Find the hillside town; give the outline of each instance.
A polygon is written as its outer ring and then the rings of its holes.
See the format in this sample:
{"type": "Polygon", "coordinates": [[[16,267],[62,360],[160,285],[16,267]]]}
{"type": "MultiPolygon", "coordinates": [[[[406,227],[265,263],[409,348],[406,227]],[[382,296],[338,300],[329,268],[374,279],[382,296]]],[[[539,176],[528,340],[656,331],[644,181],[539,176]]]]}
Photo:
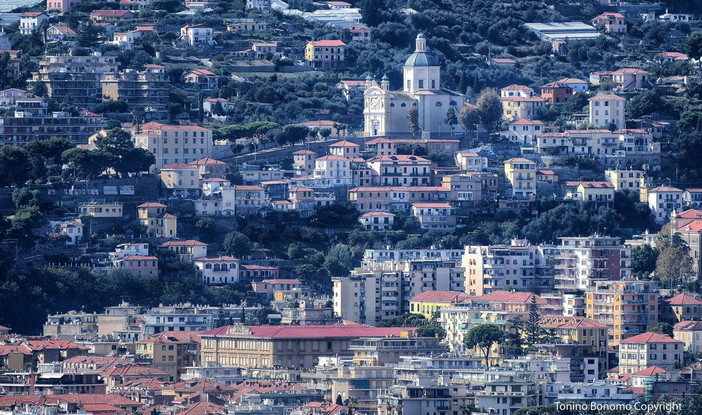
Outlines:
{"type": "Polygon", "coordinates": [[[0,0],[0,321],[0,415],[585,415],[702,414],[702,1],[542,1],[348,0],[0,0]]]}

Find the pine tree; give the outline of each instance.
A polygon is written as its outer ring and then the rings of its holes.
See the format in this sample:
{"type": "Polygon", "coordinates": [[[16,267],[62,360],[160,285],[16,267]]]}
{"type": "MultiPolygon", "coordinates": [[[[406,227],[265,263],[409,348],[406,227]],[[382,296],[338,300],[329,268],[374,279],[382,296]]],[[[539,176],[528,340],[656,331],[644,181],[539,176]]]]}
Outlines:
{"type": "Polygon", "coordinates": [[[538,342],[541,333],[541,329],[539,325],[540,314],[539,313],[537,301],[537,296],[534,294],[532,294],[531,299],[529,310],[529,318],[526,324],[525,330],[527,339],[527,345],[532,346],[538,342]]]}

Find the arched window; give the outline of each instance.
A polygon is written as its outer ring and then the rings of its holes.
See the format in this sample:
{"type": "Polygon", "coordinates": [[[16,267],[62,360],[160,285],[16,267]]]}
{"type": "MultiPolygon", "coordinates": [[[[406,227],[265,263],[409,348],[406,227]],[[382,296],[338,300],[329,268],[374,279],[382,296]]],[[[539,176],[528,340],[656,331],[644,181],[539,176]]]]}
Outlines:
{"type": "Polygon", "coordinates": [[[391,102],[390,107],[395,107],[395,105],[396,104],[392,103],[391,102]]]}
{"type": "Polygon", "coordinates": [[[401,106],[403,108],[407,107],[406,106],[406,103],[402,103],[401,106]]]}
{"type": "Polygon", "coordinates": [[[437,102],[435,105],[437,106],[435,107],[441,107],[442,106],[441,102],[437,102]]]}

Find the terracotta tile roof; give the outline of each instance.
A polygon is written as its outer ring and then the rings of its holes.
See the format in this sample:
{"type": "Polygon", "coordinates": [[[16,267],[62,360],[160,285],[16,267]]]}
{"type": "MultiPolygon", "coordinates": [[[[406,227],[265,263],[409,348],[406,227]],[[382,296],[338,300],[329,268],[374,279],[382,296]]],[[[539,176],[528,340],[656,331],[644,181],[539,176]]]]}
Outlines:
{"type": "Polygon", "coordinates": [[[128,255],[117,260],[115,261],[120,261],[139,260],[158,260],[158,257],[154,256],[131,255],[130,255],[128,255]]]}
{"type": "Polygon", "coordinates": [[[379,216],[397,216],[394,214],[389,212],[385,212],[375,211],[373,212],[368,212],[361,215],[360,217],[379,216]]]}
{"type": "Polygon", "coordinates": [[[121,384],[116,385],[114,389],[121,390],[145,390],[158,391],[166,389],[172,386],[174,384],[172,382],[149,378],[143,378],[141,379],[130,380],[121,384]]]}
{"type": "Polygon", "coordinates": [[[190,70],[185,73],[185,75],[192,74],[199,75],[197,76],[212,77],[216,77],[216,74],[208,70],[202,69],[193,69],[195,70],[190,70]]]}
{"type": "Polygon", "coordinates": [[[622,343],[683,343],[674,339],[667,335],[663,334],[653,333],[647,332],[631,337],[622,340],[622,343]]]}
{"type": "Polygon", "coordinates": [[[529,292],[510,292],[501,290],[497,290],[479,297],[474,297],[475,300],[480,300],[485,301],[505,303],[531,303],[532,296],[536,296],[537,302],[543,304],[547,302],[539,297],[539,296],[529,292]]]}
{"type": "Polygon", "coordinates": [[[650,73],[646,71],[641,69],[635,68],[622,68],[611,73],[614,74],[636,74],[647,75],[650,73]]]}
{"type": "Polygon", "coordinates": [[[217,257],[207,257],[195,258],[194,261],[197,262],[208,262],[213,261],[211,262],[222,261],[238,261],[239,259],[229,256],[221,256],[217,257]]]}
{"type": "Polygon", "coordinates": [[[88,350],[89,348],[85,346],[69,341],[61,340],[28,340],[27,343],[33,351],[39,351],[48,349],[53,350],[53,349],[66,350],[71,349],[88,350]]]}
{"type": "Polygon", "coordinates": [[[670,305],[702,305],[702,301],[688,293],[682,293],[663,301],[670,305]]]}
{"type": "Polygon", "coordinates": [[[161,170],[171,170],[190,169],[197,169],[197,167],[190,165],[182,163],[173,163],[162,167],[161,170]]]}
{"type": "Polygon", "coordinates": [[[168,241],[158,246],[160,247],[183,246],[209,246],[206,243],[195,240],[186,240],[182,241],[168,241]]]}
{"type": "Polygon", "coordinates": [[[606,329],[607,325],[603,324],[591,319],[583,317],[550,316],[543,317],[539,320],[539,324],[541,327],[552,328],[601,328],[606,329]]]}
{"type": "Polygon", "coordinates": [[[504,161],[505,165],[507,163],[524,163],[537,164],[533,161],[525,158],[511,158],[509,159],[504,161]]]}
{"type": "Polygon", "coordinates": [[[163,131],[209,131],[209,129],[202,127],[194,125],[169,125],[156,122],[149,122],[141,125],[142,131],[151,131],[149,130],[163,131]]]}
{"type": "Polygon", "coordinates": [[[329,147],[360,147],[359,145],[352,142],[346,140],[342,140],[342,141],[337,142],[329,145],[329,147]]]}
{"type": "Polygon", "coordinates": [[[593,97],[589,98],[589,101],[598,100],[610,100],[625,101],[625,98],[623,98],[613,94],[598,94],[593,97]]]}
{"type": "Polygon", "coordinates": [[[314,152],[309,150],[299,150],[292,153],[294,154],[292,155],[299,154],[314,155],[318,154],[314,152]]]}
{"type": "Polygon", "coordinates": [[[470,297],[463,292],[453,291],[425,291],[414,297],[409,300],[412,301],[437,302],[445,302],[454,303],[462,301],[470,297]]]}
{"type": "Polygon", "coordinates": [[[313,46],[316,47],[337,47],[346,46],[346,44],[340,40],[321,40],[319,41],[308,41],[308,44],[313,46]]]}
{"type": "Polygon", "coordinates": [[[177,415],[208,415],[225,414],[227,413],[223,410],[223,406],[210,402],[199,402],[188,405],[185,409],[177,412],[177,415]]]}
{"type": "Polygon", "coordinates": [[[200,342],[200,336],[199,338],[200,331],[165,331],[167,332],[162,332],[149,338],[140,340],[136,343],[183,343],[200,342]]]}
{"type": "Polygon", "coordinates": [[[224,165],[227,163],[209,157],[205,157],[195,161],[193,161],[187,164],[196,165],[224,165]]]}
{"type": "Polygon", "coordinates": [[[682,190],[677,188],[666,186],[659,186],[654,188],[648,189],[648,193],[655,192],[682,192],[682,190]]]}
{"type": "Polygon", "coordinates": [[[694,220],[681,227],[677,228],[676,230],[680,232],[702,232],[702,220],[694,220]]]}
{"type": "Polygon", "coordinates": [[[412,187],[408,186],[367,186],[365,187],[358,187],[350,189],[349,192],[382,192],[386,191],[390,192],[395,191],[424,192],[447,192],[451,190],[445,187],[435,186],[437,187],[423,186],[412,187]]]}
{"type": "Polygon", "coordinates": [[[668,372],[666,370],[660,367],[656,366],[651,366],[644,369],[643,370],[633,373],[632,372],[632,376],[649,376],[664,375],[668,372]]]}
{"type": "Polygon", "coordinates": [[[4,345],[0,346],[0,356],[6,356],[10,354],[21,354],[30,356],[33,354],[31,349],[27,345],[23,343],[24,344],[12,345],[4,345]]]}
{"type": "Polygon", "coordinates": [[[148,203],[144,203],[137,206],[137,208],[167,208],[167,206],[163,204],[156,202],[146,202],[148,203]]]}
{"type": "Polygon", "coordinates": [[[168,377],[167,373],[157,368],[140,365],[132,364],[130,365],[117,365],[103,370],[102,377],[136,377],[134,376],[143,377],[168,377]]]}
{"type": "Polygon", "coordinates": [[[336,155],[329,155],[321,157],[320,157],[315,160],[319,161],[346,161],[347,159],[343,157],[336,155]]]}
{"type": "Polygon", "coordinates": [[[233,187],[235,190],[244,191],[264,191],[266,190],[262,187],[254,185],[237,185],[233,187]]]}
{"type": "Polygon", "coordinates": [[[91,12],[91,16],[110,17],[123,17],[129,13],[133,13],[131,11],[127,10],[94,10],[91,12]]]}
{"type": "Polygon", "coordinates": [[[702,331],[702,322],[698,321],[683,321],[676,323],[674,326],[674,331],[702,331]]]}
{"type": "Polygon", "coordinates": [[[509,123],[511,125],[545,125],[542,121],[536,120],[530,120],[525,118],[521,118],[517,120],[509,123]]]}
{"type": "Polygon", "coordinates": [[[63,403],[90,404],[104,404],[116,406],[121,408],[128,407],[142,407],[141,403],[124,397],[119,395],[107,394],[59,394],[55,395],[27,395],[23,396],[17,395],[0,396],[0,408],[6,408],[11,406],[28,405],[40,406],[50,404],[63,403]]]}
{"type": "Polygon", "coordinates": [[[132,364],[133,362],[121,358],[97,356],[77,356],[67,359],[62,362],[64,367],[76,365],[77,366],[86,366],[94,370],[101,370],[111,366],[132,364]]]}
{"type": "Polygon", "coordinates": [[[53,28],[57,30],[59,33],[67,35],[76,35],[76,33],[74,30],[67,26],[61,25],[54,25],[49,28],[49,29],[53,28]]]}

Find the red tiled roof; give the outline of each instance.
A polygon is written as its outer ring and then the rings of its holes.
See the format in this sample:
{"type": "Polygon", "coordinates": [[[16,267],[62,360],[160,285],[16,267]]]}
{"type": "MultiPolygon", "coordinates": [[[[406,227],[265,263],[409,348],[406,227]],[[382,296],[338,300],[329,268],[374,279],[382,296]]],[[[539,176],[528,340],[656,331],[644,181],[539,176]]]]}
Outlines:
{"type": "Polygon", "coordinates": [[[428,163],[431,161],[420,156],[406,155],[385,155],[381,156],[376,156],[369,160],[369,162],[374,162],[378,161],[383,162],[415,162],[428,163]]]}
{"type": "Polygon", "coordinates": [[[88,350],[88,347],[70,341],[60,340],[28,340],[27,343],[32,350],[36,351],[50,349],[55,349],[64,350],[71,349],[88,350]]]}
{"type": "Polygon", "coordinates": [[[194,74],[199,76],[212,77],[216,77],[216,74],[208,70],[202,69],[193,69],[195,70],[190,70],[185,73],[185,75],[190,74],[194,74]]]}
{"type": "Polygon", "coordinates": [[[129,13],[133,13],[131,11],[127,10],[94,10],[91,12],[91,16],[110,17],[123,17],[129,13]]]}
{"type": "Polygon", "coordinates": [[[597,100],[612,100],[625,101],[625,98],[623,98],[613,94],[598,94],[593,97],[589,98],[590,101],[597,100]]]}
{"type": "Polygon", "coordinates": [[[309,150],[300,150],[293,152],[294,156],[296,154],[310,154],[314,155],[318,154],[314,152],[309,150]]]}
{"type": "Polygon", "coordinates": [[[237,185],[233,187],[235,190],[248,191],[264,191],[266,190],[262,187],[254,185],[237,185]]]}
{"type": "Polygon", "coordinates": [[[698,321],[683,321],[676,323],[674,326],[674,331],[702,331],[702,322],[698,321]]]}
{"type": "Polygon", "coordinates": [[[643,370],[633,373],[632,372],[632,376],[649,376],[664,375],[668,372],[666,370],[660,367],[656,366],[651,366],[644,369],[643,370]]]}
{"type": "Polygon", "coordinates": [[[648,189],[648,193],[655,192],[682,192],[682,190],[677,188],[666,186],[659,186],[654,188],[648,189]]]}
{"type": "Polygon", "coordinates": [[[414,297],[409,300],[412,301],[437,302],[446,302],[453,303],[462,301],[470,297],[463,292],[453,291],[425,291],[414,297]]]}
{"type": "Polygon", "coordinates": [[[146,202],[148,203],[144,203],[137,206],[137,208],[166,208],[167,206],[163,204],[156,202],[146,202]]]}
{"type": "Polygon", "coordinates": [[[359,145],[352,142],[346,140],[342,140],[342,141],[337,142],[329,145],[329,147],[360,147],[359,145]]]}
{"type": "Polygon", "coordinates": [[[30,405],[39,406],[50,404],[62,403],[91,404],[105,404],[120,407],[142,407],[141,403],[124,397],[119,395],[109,394],[57,394],[53,395],[14,395],[0,396],[0,408],[6,408],[12,406],[30,405]]]}
{"type": "Polygon", "coordinates": [[[350,189],[349,192],[364,192],[403,191],[426,192],[438,191],[443,192],[447,192],[451,190],[445,187],[436,186],[438,187],[422,186],[413,187],[407,186],[363,186],[350,189]]]}
{"type": "Polygon", "coordinates": [[[205,157],[195,161],[190,162],[189,164],[194,165],[225,165],[226,163],[209,157],[205,157]]]}
{"type": "Polygon", "coordinates": [[[155,335],[149,338],[138,341],[138,343],[180,343],[197,342],[199,343],[200,339],[199,334],[202,332],[198,331],[166,331],[155,335]]]}
{"type": "Polygon", "coordinates": [[[190,165],[182,163],[173,163],[162,167],[161,170],[171,170],[190,169],[197,169],[197,167],[190,165]]]}
{"type": "Polygon", "coordinates": [[[208,246],[208,244],[206,243],[195,240],[185,240],[183,241],[168,241],[158,246],[161,247],[182,246],[208,246]]]}
{"type": "Polygon", "coordinates": [[[318,41],[310,41],[307,43],[315,47],[335,47],[346,46],[346,44],[340,40],[322,40],[318,41]]]}
{"type": "Polygon", "coordinates": [[[674,339],[667,335],[663,334],[647,332],[631,337],[622,340],[623,343],[683,343],[674,339]]]}
{"type": "Polygon", "coordinates": [[[238,261],[239,259],[229,256],[221,256],[217,257],[207,257],[195,258],[194,261],[197,262],[207,262],[214,261],[212,262],[221,261],[238,261]]]}
{"type": "Polygon", "coordinates": [[[680,232],[702,232],[702,220],[694,220],[681,227],[680,227],[676,230],[680,232]]]}
{"type": "Polygon", "coordinates": [[[539,296],[529,292],[510,292],[501,290],[497,290],[479,297],[474,297],[475,300],[489,301],[493,302],[508,303],[530,303],[532,296],[536,296],[537,300],[537,303],[545,303],[547,302],[539,297],[539,296]]]}
{"type": "Polygon", "coordinates": [[[549,316],[540,318],[539,322],[539,326],[549,328],[607,328],[607,325],[598,322],[589,318],[581,317],[549,316]]]}
{"type": "Polygon", "coordinates": [[[374,211],[372,212],[368,212],[361,215],[360,217],[377,216],[396,216],[395,214],[387,212],[374,211]]]}
{"type": "Polygon", "coordinates": [[[35,17],[45,14],[42,12],[25,12],[21,14],[20,17],[35,17]]]}
{"type": "Polygon", "coordinates": [[[510,123],[510,125],[545,125],[542,121],[536,120],[530,120],[525,118],[521,118],[517,120],[510,123]]]}
{"type": "Polygon", "coordinates": [[[61,25],[54,25],[50,27],[52,27],[56,29],[59,33],[67,35],[75,35],[76,33],[74,30],[67,26],[61,25]]]}
{"type": "Polygon", "coordinates": [[[0,356],[6,356],[10,354],[21,354],[30,356],[33,354],[31,349],[25,344],[19,344],[17,345],[6,345],[0,346],[0,356]]]}
{"type": "Polygon", "coordinates": [[[202,127],[194,125],[169,125],[156,122],[148,122],[141,126],[142,131],[148,131],[152,130],[163,131],[185,131],[183,130],[192,131],[209,131],[209,129],[202,127]]]}
{"type": "Polygon", "coordinates": [[[140,260],[158,260],[158,257],[154,256],[131,255],[129,255],[116,260],[117,261],[140,260]]]}
{"type": "Polygon", "coordinates": [[[671,305],[702,305],[702,301],[698,299],[690,294],[686,293],[682,293],[663,301],[671,305]]]}
{"type": "MultiPolygon", "coordinates": [[[[384,337],[389,336],[398,336],[403,332],[416,330],[416,327],[372,327],[360,326],[330,325],[310,325],[306,326],[246,326],[251,332],[250,337],[261,338],[289,338],[293,339],[310,338],[317,338],[321,339],[332,338],[384,337]]],[[[224,326],[207,332],[202,333],[202,336],[215,335],[225,335],[228,326],[224,326]]]]}
{"type": "Polygon", "coordinates": [[[154,367],[133,364],[131,365],[117,365],[103,370],[102,377],[108,377],[112,376],[123,377],[127,376],[132,377],[136,376],[143,377],[151,376],[156,377],[168,377],[167,373],[154,367]]]}
{"type": "Polygon", "coordinates": [[[302,284],[300,279],[266,279],[262,281],[263,283],[274,284],[288,284],[297,285],[302,284]]]}
{"type": "Polygon", "coordinates": [[[319,161],[342,161],[346,160],[345,158],[337,155],[329,155],[321,157],[320,157],[315,160],[319,161]]]}
{"type": "Polygon", "coordinates": [[[178,412],[178,415],[205,415],[222,414],[227,413],[223,411],[223,406],[210,402],[201,401],[187,406],[186,408],[178,412]]]}
{"type": "Polygon", "coordinates": [[[611,73],[614,74],[638,74],[647,75],[650,73],[649,72],[636,68],[622,68],[611,73]]]}

